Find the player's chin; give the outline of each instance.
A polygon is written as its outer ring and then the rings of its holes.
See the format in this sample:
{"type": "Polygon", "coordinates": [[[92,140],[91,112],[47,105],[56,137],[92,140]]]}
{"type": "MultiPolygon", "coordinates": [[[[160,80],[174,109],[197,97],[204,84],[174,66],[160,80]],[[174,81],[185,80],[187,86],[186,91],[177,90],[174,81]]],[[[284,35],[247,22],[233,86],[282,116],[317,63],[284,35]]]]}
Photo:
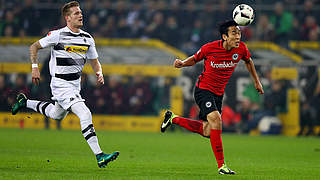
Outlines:
{"type": "Polygon", "coordinates": [[[83,23],[81,22],[80,21],[77,25],[78,29],[79,28],[83,27],[83,23]]]}

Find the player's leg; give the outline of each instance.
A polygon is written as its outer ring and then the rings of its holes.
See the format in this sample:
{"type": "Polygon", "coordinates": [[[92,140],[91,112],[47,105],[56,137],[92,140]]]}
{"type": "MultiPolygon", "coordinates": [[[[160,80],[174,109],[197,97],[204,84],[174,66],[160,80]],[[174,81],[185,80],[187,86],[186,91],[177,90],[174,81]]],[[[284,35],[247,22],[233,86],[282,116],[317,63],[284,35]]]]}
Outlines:
{"type": "Polygon", "coordinates": [[[46,109],[43,110],[47,116],[48,117],[49,117],[55,120],[60,121],[62,120],[67,116],[68,112],[67,110],[63,109],[63,107],[57,102],[56,101],[54,105],[50,103],[46,108],[46,109]]]}
{"type": "Polygon", "coordinates": [[[87,107],[83,102],[78,102],[71,106],[71,108],[72,112],[76,114],[79,117],[82,133],[84,137],[87,141],[92,151],[96,154],[102,153],[102,151],[98,143],[98,140],[96,136],[94,128],[92,122],[92,115],[90,111],[87,107]]]}
{"type": "Polygon", "coordinates": [[[215,156],[218,166],[218,170],[219,174],[235,174],[235,172],[228,168],[225,163],[224,160],[223,148],[221,135],[222,131],[222,121],[220,111],[221,113],[222,101],[222,96],[215,96],[208,99],[213,99],[212,103],[212,107],[213,111],[207,114],[207,118],[209,125],[204,130],[207,134],[210,128],[210,138],[211,146],[215,156]]]}
{"type": "Polygon", "coordinates": [[[46,116],[56,120],[61,120],[66,116],[68,112],[64,110],[61,106],[56,103],[54,105],[51,103],[43,101],[33,100],[27,99],[27,97],[22,93],[21,93],[17,95],[17,102],[13,105],[12,110],[12,114],[14,115],[23,108],[28,108],[40,113],[46,116]]]}
{"type": "Polygon", "coordinates": [[[222,142],[221,136],[222,128],[221,112],[223,96],[219,96],[207,90],[201,89],[196,87],[194,95],[196,102],[200,108],[200,113],[199,115],[201,119],[206,120],[203,124],[203,132],[204,136],[209,137],[210,137],[211,146],[217,161],[220,175],[221,174],[233,174],[235,173],[228,168],[227,168],[224,162],[224,158],[222,142]]]}
{"type": "Polygon", "coordinates": [[[217,163],[219,169],[224,163],[224,159],[222,141],[221,137],[222,127],[221,116],[219,112],[216,110],[207,115],[207,118],[209,125],[205,130],[206,132],[210,131],[210,140],[212,149],[216,158],[217,163]]]}
{"type": "Polygon", "coordinates": [[[82,133],[85,139],[93,152],[96,156],[98,162],[98,166],[101,167],[105,167],[108,163],[109,162],[114,160],[118,157],[119,153],[120,152],[115,152],[111,154],[107,154],[103,153],[99,145],[97,136],[96,135],[95,130],[92,123],[92,115],[90,111],[84,102],[78,102],[74,104],[71,107],[72,112],[76,114],[79,117],[82,133]]]}
{"type": "MultiPolygon", "coordinates": [[[[161,132],[165,132],[166,128],[167,128],[172,124],[176,124],[180,126],[185,128],[190,131],[193,132],[197,133],[205,137],[209,137],[210,135],[210,133],[206,133],[202,130],[209,124],[207,122],[200,120],[195,120],[181,117],[177,116],[170,111],[167,111],[165,114],[164,120],[162,124],[161,125],[161,132]]],[[[198,88],[196,86],[194,93],[195,100],[197,104],[200,108],[201,110],[200,102],[202,102],[205,97],[206,97],[204,93],[198,88]]],[[[200,110],[200,114],[202,113],[200,110]]],[[[200,119],[202,119],[201,116],[200,119]]]]}
{"type": "Polygon", "coordinates": [[[185,128],[190,131],[196,133],[200,134],[200,135],[204,136],[203,131],[203,124],[204,124],[202,120],[196,120],[180,117],[176,115],[172,112],[168,110],[167,110],[165,114],[164,120],[161,126],[161,132],[165,132],[165,131],[171,124],[175,124],[185,128]]]}

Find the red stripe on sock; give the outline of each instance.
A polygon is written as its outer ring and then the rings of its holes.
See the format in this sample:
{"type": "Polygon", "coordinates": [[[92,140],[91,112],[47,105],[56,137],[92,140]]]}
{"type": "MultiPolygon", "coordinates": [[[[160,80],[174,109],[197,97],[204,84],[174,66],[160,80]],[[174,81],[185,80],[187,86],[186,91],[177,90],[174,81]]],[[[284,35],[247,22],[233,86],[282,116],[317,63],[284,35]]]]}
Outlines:
{"type": "Polygon", "coordinates": [[[212,129],[211,128],[210,138],[211,146],[217,161],[218,167],[219,169],[224,163],[224,159],[223,150],[221,134],[222,130],[212,129]]]}
{"type": "Polygon", "coordinates": [[[196,133],[197,133],[203,136],[203,121],[201,120],[194,120],[186,118],[180,117],[175,117],[172,121],[173,123],[185,128],[190,131],[196,133]]]}

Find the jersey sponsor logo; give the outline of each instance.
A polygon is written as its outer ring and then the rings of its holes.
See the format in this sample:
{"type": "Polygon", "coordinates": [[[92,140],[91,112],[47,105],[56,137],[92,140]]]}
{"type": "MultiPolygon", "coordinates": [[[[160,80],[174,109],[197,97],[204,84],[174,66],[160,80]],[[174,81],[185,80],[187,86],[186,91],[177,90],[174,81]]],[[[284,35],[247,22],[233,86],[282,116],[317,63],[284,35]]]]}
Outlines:
{"type": "Polygon", "coordinates": [[[214,68],[231,68],[236,66],[237,64],[238,63],[233,63],[232,61],[229,63],[224,62],[226,61],[222,62],[224,63],[216,64],[212,61],[211,62],[211,66],[214,68]]]}
{"type": "Polygon", "coordinates": [[[75,53],[85,53],[83,54],[87,53],[88,47],[76,46],[65,46],[65,50],[66,52],[75,53]]]}
{"type": "Polygon", "coordinates": [[[238,53],[236,53],[232,55],[232,59],[235,60],[237,60],[239,56],[238,53]]]}
{"type": "Polygon", "coordinates": [[[212,103],[210,102],[206,102],[206,104],[205,104],[207,108],[211,107],[212,105],[212,103]]]}

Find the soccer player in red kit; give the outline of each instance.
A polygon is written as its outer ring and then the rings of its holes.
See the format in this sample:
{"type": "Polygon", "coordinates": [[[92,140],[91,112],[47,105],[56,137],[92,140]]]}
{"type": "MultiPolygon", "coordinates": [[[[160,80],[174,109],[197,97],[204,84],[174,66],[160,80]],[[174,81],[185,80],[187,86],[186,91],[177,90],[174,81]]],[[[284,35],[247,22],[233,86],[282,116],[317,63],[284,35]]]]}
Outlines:
{"type": "Polygon", "coordinates": [[[195,88],[194,97],[197,104],[200,108],[199,120],[194,120],[177,116],[172,111],[166,111],[164,120],[161,126],[161,132],[164,132],[172,124],[176,124],[187,129],[188,130],[199,134],[210,139],[212,149],[214,153],[218,166],[218,174],[235,174],[235,172],[228,168],[224,160],[222,141],[221,137],[222,127],[221,113],[222,101],[225,87],[236,66],[242,58],[246,66],[254,81],[255,87],[260,94],[264,93],[263,89],[251,58],[251,55],[244,43],[240,41],[241,36],[241,32],[236,22],[230,20],[220,25],[219,29],[222,39],[205,44],[201,48],[197,53],[189,57],[184,60],[176,59],[174,63],[174,68],[180,68],[194,65],[204,59],[204,69],[202,73],[199,77],[195,88]]]}

